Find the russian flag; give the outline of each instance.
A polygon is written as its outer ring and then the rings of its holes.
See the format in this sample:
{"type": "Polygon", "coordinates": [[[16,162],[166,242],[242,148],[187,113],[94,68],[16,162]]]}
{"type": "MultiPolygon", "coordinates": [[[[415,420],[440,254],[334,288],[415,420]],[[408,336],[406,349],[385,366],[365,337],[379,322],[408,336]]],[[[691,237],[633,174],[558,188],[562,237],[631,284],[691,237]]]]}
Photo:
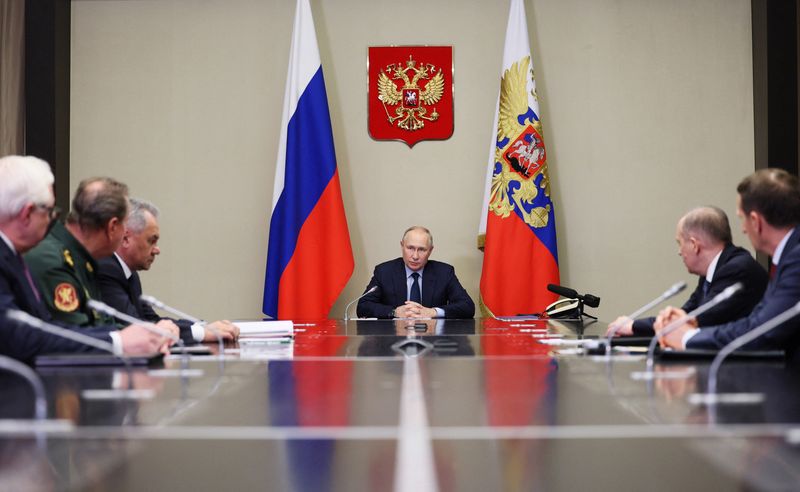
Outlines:
{"type": "Polygon", "coordinates": [[[293,31],[273,196],[263,303],[263,314],[279,319],[324,319],[352,273],[354,264],[337,169],[327,98],[312,15],[308,0],[298,0],[293,31]]]}
{"type": "Polygon", "coordinates": [[[539,313],[559,297],[546,289],[547,283],[559,284],[559,272],[554,207],[550,192],[550,183],[541,121],[528,36],[526,15],[522,0],[511,0],[504,50],[500,92],[490,148],[478,242],[485,250],[480,284],[481,306],[485,315],[505,316],[539,313]]]}

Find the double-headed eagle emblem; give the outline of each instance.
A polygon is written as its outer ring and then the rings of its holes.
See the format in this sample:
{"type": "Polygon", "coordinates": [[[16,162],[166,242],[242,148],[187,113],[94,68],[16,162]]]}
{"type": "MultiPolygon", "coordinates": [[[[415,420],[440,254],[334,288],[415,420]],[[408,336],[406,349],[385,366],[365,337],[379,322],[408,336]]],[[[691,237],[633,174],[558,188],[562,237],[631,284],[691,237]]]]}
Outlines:
{"type": "MultiPolygon", "coordinates": [[[[549,181],[546,163],[546,154],[542,136],[542,127],[537,115],[529,105],[527,85],[530,57],[526,56],[514,64],[504,72],[501,84],[495,160],[496,166],[492,179],[489,209],[502,218],[507,218],[515,208],[520,212],[523,219],[530,227],[539,228],[547,226],[551,209],[549,181]],[[544,197],[539,196],[540,191],[544,191],[544,197]]],[[[531,90],[530,95],[536,100],[535,90],[531,90]]]]}
{"type": "Polygon", "coordinates": [[[427,64],[417,67],[417,62],[409,55],[409,60],[405,62],[405,66],[398,64],[390,64],[380,72],[377,83],[378,91],[378,99],[382,102],[390,126],[396,123],[399,128],[409,131],[413,131],[423,128],[426,121],[434,122],[440,117],[434,105],[429,116],[427,106],[432,106],[441,100],[444,90],[444,79],[441,68],[437,68],[431,64],[427,64]],[[390,108],[395,106],[394,117],[390,113],[390,108]],[[403,85],[398,89],[396,81],[400,81],[403,85]],[[421,87],[423,80],[427,82],[421,87]]]}

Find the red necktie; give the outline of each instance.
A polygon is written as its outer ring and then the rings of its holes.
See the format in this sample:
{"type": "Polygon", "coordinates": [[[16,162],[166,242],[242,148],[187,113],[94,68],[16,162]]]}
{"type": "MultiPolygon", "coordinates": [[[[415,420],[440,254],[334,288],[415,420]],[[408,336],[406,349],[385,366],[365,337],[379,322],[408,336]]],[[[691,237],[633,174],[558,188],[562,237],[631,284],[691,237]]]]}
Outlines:
{"type": "Polygon", "coordinates": [[[26,277],[28,281],[29,285],[35,296],[37,300],[37,302],[41,303],[41,298],[37,288],[33,280],[29,269],[28,268],[21,255],[17,255],[21,264],[26,277]]]}
{"type": "Polygon", "coordinates": [[[770,263],[769,274],[769,276],[770,280],[774,279],[776,272],[776,266],[774,263],[770,263]]]}

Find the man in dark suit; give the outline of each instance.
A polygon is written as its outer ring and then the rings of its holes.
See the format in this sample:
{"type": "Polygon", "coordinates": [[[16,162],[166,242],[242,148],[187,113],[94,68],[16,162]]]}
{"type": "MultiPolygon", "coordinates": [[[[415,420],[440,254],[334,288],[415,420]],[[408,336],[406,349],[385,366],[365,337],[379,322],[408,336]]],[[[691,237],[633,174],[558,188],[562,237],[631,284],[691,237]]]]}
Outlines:
{"type": "MultiPolygon", "coordinates": [[[[9,156],[0,159],[0,354],[30,362],[36,355],[56,353],[87,352],[97,350],[72,341],[54,336],[9,320],[4,316],[7,309],[20,310],[46,321],[51,321],[51,316],[44,303],[43,295],[37,289],[22,254],[28,251],[43,239],[51,223],[57,218],[58,212],[54,205],[52,186],[54,179],[47,163],[34,157],[9,156]]],[[[165,347],[165,340],[137,325],[132,325],[118,331],[115,325],[81,329],[74,326],[61,324],[62,327],[78,330],[82,333],[113,344],[118,354],[137,355],[146,355],[154,353],[165,347]]]]}
{"type": "MultiPolygon", "coordinates": [[[[152,204],[143,200],[131,198],[129,214],[125,222],[125,231],[120,244],[113,255],[99,260],[97,279],[103,301],[118,310],[139,319],[154,322],[169,318],[162,318],[147,304],[141,301],[142,287],[138,271],[149,270],[160,251],[158,244],[160,233],[158,218],[159,210],[152,204]]],[[[210,329],[202,325],[195,325],[187,320],[174,320],[180,329],[180,334],[185,343],[192,343],[217,340],[213,330],[217,330],[225,339],[232,340],[238,338],[239,328],[226,320],[209,323],[210,329]]]]}
{"type": "Polygon", "coordinates": [[[357,314],[361,317],[394,318],[473,318],[475,309],[474,303],[459,282],[451,265],[435,261],[428,261],[433,249],[433,240],[430,231],[423,227],[415,226],[406,230],[400,242],[402,257],[380,264],[375,268],[373,276],[367,287],[366,291],[377,285],[377,290],[361,298],[357,307],[357,314]]]}
{"type": "MultiPolygon", "coordinates": [[[[800,222],[800,185],[797,177],[779,169],[762,169],[745,178],[738,186],[738,206],[737,214],[741,220],[743,232],[748,236],[755,249],[771,256],[771,279],[763,298],[748,316],[739,320],[698,330],[697,321],[693,320],[663,337],[662,345],[677,348],[720,349],[732,341],[800,302],[800,231],[797,227],[800,222]]],[[[746,346],[750,349],[771,350],[786,350],[790,357],[794,358],[800,343],[800,321],[797,317],[784,323],[746,346]]],[[[669,307],[660,312],[654,327],[657,332],[672,321],[685,314],[683,310],[669,307]]],[[[735,296],[728,302],[736,302],[735,296]]]]}
{"type": "MultiPolygon", "coordinates": [[[[738,293],[735,302],[723,303],[712,308],[698,317],[700,327],[730,322],[748,315],[763,296],[768,280],[767,272],[753,259],[749,252],[732,244],[730,224],[724,211],[716,207],[708,206],[695,208],[687,213],[678,221],[676,235],[679,253],[689,273],[699,276],[697,287],[681,308],[686,312],[692,311],[735,283],[742,282],[744,290],[738,293]]],[[[618,325],[617,335],[653,336],[655,317],[633,320],[622,315],[609,325],[608,334],[618,325]]]]}

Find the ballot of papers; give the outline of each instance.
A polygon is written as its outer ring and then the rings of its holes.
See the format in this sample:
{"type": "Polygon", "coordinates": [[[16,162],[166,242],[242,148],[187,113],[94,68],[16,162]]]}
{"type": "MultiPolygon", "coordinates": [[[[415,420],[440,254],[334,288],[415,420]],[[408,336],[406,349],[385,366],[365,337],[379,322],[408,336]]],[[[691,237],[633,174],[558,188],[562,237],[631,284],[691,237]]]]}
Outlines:
{"type": "Polygon", "coordinates": [[[293,322],[290,320],[282,320],[278,321],[236,321],[235,324],[240,330],[240,338],[251,338],[284,337],[293,335],[293,322]]]}

